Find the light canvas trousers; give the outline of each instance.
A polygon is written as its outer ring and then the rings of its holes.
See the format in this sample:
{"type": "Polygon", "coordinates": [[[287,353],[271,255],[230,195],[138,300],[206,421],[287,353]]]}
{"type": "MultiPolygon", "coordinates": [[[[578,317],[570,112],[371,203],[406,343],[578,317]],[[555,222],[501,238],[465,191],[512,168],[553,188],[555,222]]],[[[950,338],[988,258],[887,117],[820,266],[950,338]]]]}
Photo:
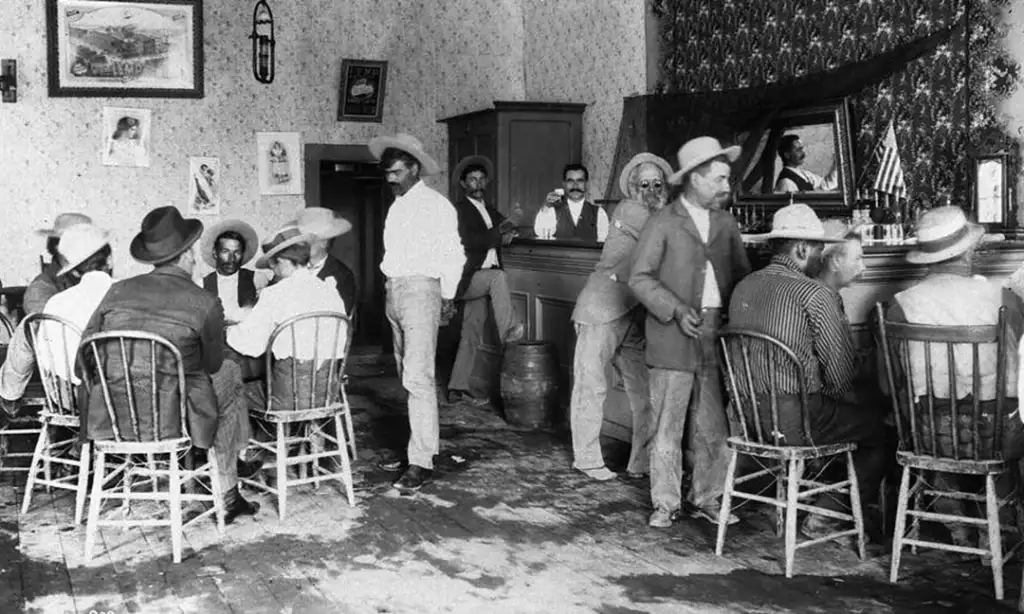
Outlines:
{"type": "Polygon", "coordinates": [[[10,401],[21,399],[29,382],[34,374],[36,364],[34,352],[30,346],[27,333],[24,326],[18,326],[7,349],[6,359],[0,369],[0,397],[10,401]]]}

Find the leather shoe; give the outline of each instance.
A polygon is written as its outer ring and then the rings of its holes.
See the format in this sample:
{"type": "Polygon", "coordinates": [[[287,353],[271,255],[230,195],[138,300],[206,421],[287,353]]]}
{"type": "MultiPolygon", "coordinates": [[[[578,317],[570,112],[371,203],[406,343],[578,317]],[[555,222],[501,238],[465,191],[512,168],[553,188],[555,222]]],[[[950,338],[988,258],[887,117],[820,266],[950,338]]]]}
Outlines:
{"type": "Polygon", "coordinates": [[[427,469],[416,465],[410,465],[399,479],[392,485],[398,490],[404,492],[413,492],[417,491],[425,484],[430,481],[433,473],[431,469],[427,469]]]}
{"type": "Polygon", "coordinates": [[[231,524],[237,517],[249,515],[253,516],[260,510],[260,504],[257,502],[251,502],[244,499],[241,495],[237,486],[236,486],[224,493],[225,519],[225,524],[231,524]]]}

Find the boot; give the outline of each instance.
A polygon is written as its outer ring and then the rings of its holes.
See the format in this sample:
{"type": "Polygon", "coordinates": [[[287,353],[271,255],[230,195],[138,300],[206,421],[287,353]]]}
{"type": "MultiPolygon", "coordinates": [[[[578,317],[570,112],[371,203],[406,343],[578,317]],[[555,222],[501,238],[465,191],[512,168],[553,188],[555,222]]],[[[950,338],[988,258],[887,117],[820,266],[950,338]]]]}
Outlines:
{"type": "Polygon", "coordinates": [[[224,504],[225,508],[225,524],[231,524],[238,516],[255,515],[259,510],[261,505],[257,502],[249,502],[242,497],[236,484],[236,486],[223,493],[224,504]]]}

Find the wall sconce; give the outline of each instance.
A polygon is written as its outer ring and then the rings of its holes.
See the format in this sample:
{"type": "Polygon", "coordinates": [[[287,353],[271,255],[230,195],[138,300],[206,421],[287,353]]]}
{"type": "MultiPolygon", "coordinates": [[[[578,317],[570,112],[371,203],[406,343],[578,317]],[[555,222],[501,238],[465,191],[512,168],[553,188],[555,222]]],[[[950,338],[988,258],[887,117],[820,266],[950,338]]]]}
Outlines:
{"type": "Polygon", "coordinates": [[[252,59],[254,76],[257,81],[266,84],[271,84],[274,78],[275,47],[273,15],[269,6],[265,0],[259,0],[255,6],[253,16],[253,29],[250,37],[253,42],[252,59]]]}
{"type": "Polygon", "coordinates": [[[0,99],[5,103],[12,103],[17,101],[17,64],[16,60],[2,60],[0,63],[0,99]]]}

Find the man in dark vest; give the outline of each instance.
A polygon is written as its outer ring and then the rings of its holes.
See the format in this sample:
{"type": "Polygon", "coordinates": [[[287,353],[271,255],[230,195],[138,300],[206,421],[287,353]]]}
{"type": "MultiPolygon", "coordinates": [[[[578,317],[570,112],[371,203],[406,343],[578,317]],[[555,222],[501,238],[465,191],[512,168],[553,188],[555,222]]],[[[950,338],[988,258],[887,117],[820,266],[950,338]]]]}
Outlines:
{"type": "Polygon", "coordinates": [[[806,152],[799,136],[794,134],[787,134],[780,139],[777,151],[784,165],[778,176],[774,189],[775,193],[809,192],[822,191],[834,191],[838,189],[838,177],[835,162],[827,175],[823,177],[801,167],[806,159],[806,152]]]}
{"type": "Polygon", "coordinates": [[[226,220],[214,226],[204,234],[201,245],[201,253],[205,262],[216,270],[203,278],[203,288],[219,297],[223,306],[226,321],[230,323],[241,321],[245,313],[251,309],[256,301],[258,292],[266,283],[266,278],[254,275],[254,271],[241,267],[254,258],[258,245],[258,235],[251,226],[240,220],[226,220]]]}
{"type": "Polygon", "coordinates": [[[535,219],[534,226],[535,236],[543,238],[566,239],[574,239],[590,242],[603,242],[607,236],[609,223],[607,214],[603,208],[585,199],[589,174],[587,168],[581,164],[567,164],[563,170],[563,187],[550,192],[535,219]],[[554,232],[544,228],[550,226],[553,220],[554,232]]]}
{"type": "Polygon", "coordinates": [[[302,211],[295,222],[303,233],[314,235],[310,243],[310,259],[308,267],[320,280],[331,280],[335,282],[339,293],[345,304],[346,312],[350,317],[354,316],[357,303],[358,291],[355,275],[351,269],[330,253],[334,239],[352,230],[352,224],[346,219],[336,216],[331,209],[320,207],[309,207],[302,211]]]}

